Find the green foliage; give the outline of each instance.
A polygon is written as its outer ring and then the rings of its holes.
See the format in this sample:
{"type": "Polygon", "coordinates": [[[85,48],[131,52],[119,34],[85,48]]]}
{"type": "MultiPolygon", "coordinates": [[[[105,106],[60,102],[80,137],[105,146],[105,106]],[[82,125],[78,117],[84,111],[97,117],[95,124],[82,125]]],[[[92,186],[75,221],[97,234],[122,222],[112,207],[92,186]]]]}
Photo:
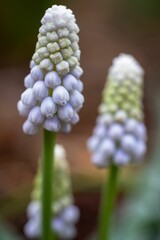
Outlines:
{"type": "Polygon", "coordinates": [[[21,238],[15,234],[13,230],[11,230],[11,228],[7,226],[4,222],[3,223],[1,219],[0,221],[0,239],[3,240],[19,240],[23,239],[21,238]]]}

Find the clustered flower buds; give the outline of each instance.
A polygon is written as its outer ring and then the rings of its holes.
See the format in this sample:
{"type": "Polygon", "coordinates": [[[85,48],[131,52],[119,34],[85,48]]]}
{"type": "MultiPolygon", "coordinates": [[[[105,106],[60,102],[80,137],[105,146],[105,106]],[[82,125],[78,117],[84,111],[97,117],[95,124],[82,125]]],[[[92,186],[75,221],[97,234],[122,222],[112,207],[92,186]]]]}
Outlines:
{"type": "Polygon", "coordinates": [[[143,122],[142,97],[143,93],[143,79],[144,71],[137,61],[130,55],[125,54],[121,54],[113,60],[113,63],[109,70],[108,79],[103,92],[103,101],[99,108],[100,115],[97,117],[96,126],[93,131],[93,135],[88,139],[88,147],[92,154],[92,161],[97,167],[104,168],[111,165],[125,165],[132,162],[138,163],[142,160],[146,150],[146,128],[143,122]]]}
{"type": "Polygon", "coordinates": [[[53,5],[52,7],[47,10],[41,21],[42,25],[39,30],[38,39],[35,52],[30,63],[30,73],[24,78],[24,83],[26,90],[22,93],[21,98],[17,105],[18,110],[20,115],[28,118],[23,125],[23,130],[26,134],[33,135],[37,133],[42,125],[45,130],[56,132],[60,131],[65,132],[70,132],[72,124],[76,124],[79,120],[78,112],[83,107],[84,98],[82,94],[83,88],[83,84],[80,78],[83,73],[83,71],[80,66],[80,54],[81,52],[78,45],[79,39],[78,35],[79,29],[76,23],[75,17],[70,9],[68,9],[64,6],[53,5]]]}
{"type": "MultiPolygon", "coordinates": [[[[76,228],[75,226],[79,219],[80,213],[78,207],[73,204],[73,193],[72,195],[70,176],[68,162],[67,164],[66,156],[64,148],[60,145],[56,145],[55,150],[55,169],[54,174],[55,174],[53,187],[54,189],[54,202],[52,210],[53,216],[51,224],[52,229],[57,236],[61,239],[73,239],[76,235],[76,228]]],[[[38,173],[35,179],[34,184],[34,188],[32,192],[32,200],[29,204],[27,209],[27,213],[28,221],[25,226],[24,231],[27,237],[32,238],[38,238],[41,233],[41,204],[40,200],[41,196],[41,170],[39,167],[38,173]]]]}

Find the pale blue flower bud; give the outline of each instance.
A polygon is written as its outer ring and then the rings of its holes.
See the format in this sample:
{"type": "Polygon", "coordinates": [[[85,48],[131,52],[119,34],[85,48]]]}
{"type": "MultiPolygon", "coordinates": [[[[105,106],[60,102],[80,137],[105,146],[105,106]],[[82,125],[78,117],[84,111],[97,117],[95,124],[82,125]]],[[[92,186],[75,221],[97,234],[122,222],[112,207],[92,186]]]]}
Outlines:
{"type": "Polygon", "coordinates": [[[76,66],[72,71],[71,73],[78,79],[80,78],[83,73],[83,71],[81,67],[80,66],[76,66]]]}
{"type": "Polygon", "coordinates": [[[80,121],[78,120],[80,119],[78,114],[76,113],[78,112],[73,111],[73,116],[71,120],[72,125],[73,124],[75,124],[80,121]]]}
{"type": "Polygon", "coordinates": [[[63,86],[69,91],[70,91],[74,90],[78,88],[78,82],[76,78],[72,75],[71,74],[67,74],[63,79],[63,86]]]}
{"type": "Polygon", "coordinates": [[[69,94],[67,90],[62,86],[58,86],[53,92],[52,96],[55,103],[56,103],[63,106],[66,105],[66,104],[69,100],[70,96],[69,98],[69,94]]]}
{"type": "Polygon", "coordinates": [[[136,150],[137,146],[137,142],[135,137],[132,135],[127,134],[125,135],[124,135],[121,141],[121,145],[123,149],[127,152],[132,153],[134,154],[136,150]]]}
{"type": "Polygon", "coordinates": [[[119,165],[125,165],[129,163],[131,159],[130,160],[130,155],[128,154],[123,150],[120,149],[116,151],[114,159],[114,163],[115,163],[119,165]]]}
{"type": "Polygon", "coordinates": [[[31,76],[31,74],[29,74],[25,77],[24,82],[24,84],[26,88],[32,88],[35,82],[35,81],[31,76]]]}
{"type": "Polygon", "coordinates": [[[91,160],[93,164],[100,168],[103,168],[109,165],[109,163],[105,156],[103,156],[105,155],[99,152],[94,152],[96,153],[93,153],[91,160]]]}
{"type": "Polygon", "coordinates": [[[46,97],[48,96],[48,89],[45,84],[44,81],[38,81],[34,84],[33,89],[33,93],[35,97],[38,101],[40,101],[46,97]]]}
{"type": "Polygon", "coordinates": [[[35,221],[35,219],[32,219],[28,221],[24,227],[24,232],[27,237],[32,238],[38,238],[40,233],[40,225],[39,221],[35,221]]]}
{"type": "Polygon", "coordinates": [[[37,215],[39,219],[40,215],[40,203],[37,201],[31,201],[28,206],[27,209],[27,214],[28,218],[37,218],[37,215]]]}
{"type": "Polygon", "coordinates": [[[34,60],[31,60],[30,63],[30,68],[32,69],[36,64],[34,60]]]}
{"type": "Polygon", "coordinates": [[[78,87],[75,89],[78,90],[80,92],[82,92],[84,87],[83,86],[83,82],[81,80],[77,80],[78,82],[78,87]]]}
{"type": "Polygon", "coordinates": [[[23,104],[23,103],[20,99],[17,104],[17,108],[20,115],[26,117],[27,117],[30,111],[30,107],[27,106],[23,104]]]}
{"type": "Polygon", "coordinates": [[[44,78],[44,73],[42,69],[37,65],[35,66],[31,69],[31,77],[36,81],[45,79],[44,78]]]}
{"type": "Polygon", "coordinates": [[[45,129],[49,131],[58,132],[59,131],[61,127],[61,123],[59,119],[57,118],[59,117],[53,116],[55,117],[46,119],[43,125],[45,129]]]}
{"type": "Polygon", "coordinates": [[[72,127],[70,123],[64,123],[62,129],[60,130],[64,133],[69,133],[71,131],[72,127]]]}
{"type": "Polygon", "coordinates": [[[93,134],[96,136],[100,137],[104,137],[107,136],[107,132],[106,129],[104,125],[101,124],[96,126],[95,127],[93,131],[93,134]]]}
{"type": "Polygon", "coordinates": [[[67,104],[64,106],[59,107],[58,112],[58,116],[62,121],[69,122],[71,121],[74,115],[74,112],[72,106],[69,104],[67,104]]]}
{"type": "Polygon", "coordinates": [[[119,140],[123,137],[124,131],[124,127],[122,125],[115,123],[111,124],[111,125],[108,131],[108,135],[113,139],[115,140],[119,140]]]}
{"type": "Polygon", "coordinates": [[[114,141],[113,141],[110,139],[104,139],[100,145],[99,147],[99,151],[105,155],[107,157],[113,156],[114,153],[116,149],[115,146],[114,141]]]}
{"type": "Polygon", "coordinates": [[[28,119],[28,120],[34,124],[34,125],[38,125],[43,124],[45,118],[42,114],[39,106],[36,106],[32,108],[29,114],[28,119]]]}
{"type": "Polygon", "coordinates": [[[25,105],[29,107],[31,107],[35,106],[37,101],[36,100],[33,93],[33,89],[29,88],[25,90],[21,95],[21,100],[23,103],[25,105]]]}
{"type": "Polygon", "coordinates": [[[26,120],[23,125],[23,132],[28,135],[36,135],[34,134],[38,133],[39,129],[38,127],[34,125],[28,120],[26,120]]]}
{"type": "Polygon", "coordinates": [[[147,138],[146,128],[144,124],[142,123],[138,123],[135,133],[135,135],[141,139],[146,140],[147,138]]]}
{"type": "Polygon", "coordinates": [[[84,98],[82,94],[76,90],[75,90],[71,93],[70,97],[70,101],[71,105],[75,108],[80,107],[82,106],[84,102],[84,98]]]}
{"type": "Polygon", "coordinates": [[[142,160],[142,158],[143,158],[145,154],[147,149],[146,146],[145,142],[141,141],[138,141],[137,143],[137,147],[134,154],[135,154],[136,160],[139,160],[137,161],[142,160]]]}
{"type": "Polygon", "coordinates": [[[65,232],[61,232],[60,237],[65,240],[66,240],[69,239],[67,240],[71,239],[75,238],[75,237],[77,233],[76,228],[72,225],[66,225],[66,227],[64,231],[65,232]]]}
{"type": "Polygon", "coordinates": [[[56,73],[58,72],[52,71],[48,73],[47,73],[45,77],[45,82],[46,86],[53,89],[60,85],[61,84],[61,80],[58,74],[56,73]]]}
{"type": "Polygon", "coordinates": [[[87,142],[87,145],[89,150],[94,152],[97,148],[100,142],[98,137],[94,136],[93,136],[89,138],[87,142]]]}
{"type": "Polygon", "coordinates": [[[52,116],[56,113],[57,109],[57,106],[54,102],[52,97],[48,97],[44,98],[42,102],[40,107],[42,114],[48,118],[54,117],[52,116]]]}
{"type": "Polygon", "coordinates": [[[62,219],[67,223],[74,223],[78,222],[80,216],[80,212],[78,208],[74,205],[69,205],[71,206],[66,207],[63,211],[61,215],[62,219]]]}
{"type": "Polygon", "coordinates": [[[137,128],[138,124],[137,120],[133,119],[128,119],[126,122],[125,126],[125,130],[128,132],[132,133],[136,133],[135,132],[137,128]]]}
{"type": "Polygon", "coordinates": [[[65,228],[66,230],[65,224],[63,220],[64,219],[59,218],[61,217],[56,217],[52,222],[52,227],[56,233],[60,234],[64,232],[65,228]]]}
{"type": "Polygon", "coordinates": [[[97,119],[97,123],[107,125],[105,126],[109,126],[113,121],[113,118],[111,114],[108,113],[100,115],[97,119]]]}

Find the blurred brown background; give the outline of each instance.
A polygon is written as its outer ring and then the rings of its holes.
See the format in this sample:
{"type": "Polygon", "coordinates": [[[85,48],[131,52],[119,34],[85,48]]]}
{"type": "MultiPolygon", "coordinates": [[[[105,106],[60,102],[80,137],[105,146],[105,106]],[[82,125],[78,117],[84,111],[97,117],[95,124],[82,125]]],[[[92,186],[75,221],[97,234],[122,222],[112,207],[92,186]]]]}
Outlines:
{"type": "MultiPolygon", "coordinates": [[[[55,3],[66,5],[71,8],[76,16],[78,25],[80,26],[80,45],[82,53],[81,64],[84,70],[84,74],[82,78],[84,85],[85,104],[80,114],[81,120],[77,126],[76,125],[70,135],[58,135],[58,142],[63,144],[66,148],[68,159],[71,164],[74,190],[77,192],[76,197],[77,202],[82,209],[83,225],[87,225],[89,230],[84,230],[83,236],[86,236],[96,223],[96,214],[98,203],[98,196],[93,193],[99,191],[99,184],[103,172],[95,169],[90,163],[90,158],[86,148],[86,140],[91,133],[97,113],[97,107],[101,100],[101,94],[105,81],[108,67],[111,65],[112,58],[122,52],[133,54],[145,69],[146,73],[145,82],[145,98],[144,98],[146,118],[146,123],[149,130],[149,135],[152,139],[156,130],[154,126],[155,107],[154,96],[159,91],[160,65],[160,2],[157,0],[122,0],[118,1],[114,0],[88,0],[60,1],[38,0],[16,1],[7,0],[0,3],[0,27],[1,31],[0,38],[0,108],[1,112],[0,117],[0,213],[10,221],[14,223],[16,228],[20,230],[25,221],[25,209],[26,205],[29,200],[29,194],[32,187],[32,180],[36,171],[37,163],[41,150],[42,135],[29,138],[22,133],[21,127],[24,120],[17,114],[16,105],[18,100],[23,89],[23,80],[29,69],[29,62],[33,53],[40,24],[40,20],[46,8],[55,3]],[[93,219],[88,217],[90,213],[94,218],[93,219]],[[92,198],[94,203],[89,203],[92,198]]],[[[151,140],[149,142],[149,151],[152,145],[151,140]]]]}

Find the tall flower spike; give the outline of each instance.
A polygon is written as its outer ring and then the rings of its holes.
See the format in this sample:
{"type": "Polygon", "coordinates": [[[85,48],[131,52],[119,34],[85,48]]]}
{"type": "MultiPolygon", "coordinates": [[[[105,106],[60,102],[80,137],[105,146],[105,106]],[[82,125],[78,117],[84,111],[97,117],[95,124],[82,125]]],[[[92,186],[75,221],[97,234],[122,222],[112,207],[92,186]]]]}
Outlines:
{"type": "MultiPolygon", "coordinates": [[[[73,197],[70,178],[69,166],[67,162],[66,155],[64,148],[60,145],[56,145],[55,150],[55,159],[54,182],[53,186],[54,190],[54,204],[52,208],[53,217],[51,223],[52,229],[57,235],[61,239],[70,239],[74,238],[76,234],[76,230],[75,225],[79,218],[79,210],[73,203],[73,197]]],[[[41,174],[41,167],[39,167],[38,172],[35,178],[34,183],[34,188],[31,195],[32,199],[27,209],[28,222],[26,224],[24,228],[25,233],[27,237],[32,238],[36,238],[40,236],[41,232],[41,221],[40,223],[41,205],[40,201],[41,193],[41,183],[42,179],[41,174]]]]}
{"type": "Polygon", "coordinates": [[[143,88],[143,79],[144,71],[137,61],[130,55],[125,54],[121,54],[113,60],[113,63],[109,70],[108,78],[103,93],[102,102],[99,108],[99,115],[96,121],[96,126],[93,131],[93,135],[88,139],[88,147],[92,154],[92,161],[97,167],[104,168],[111,165],[125,165],[132,162],[138,163],[142,160],[146,150],[146,128],[143,122],[143,110],[142,106],[143,88]]]}
{"type": "Polygon", "coordinates": [[[78,113],[83,104],[84,100],[83,96],[81,93],[83,89],[83,84],[80,79],[83,72],[80,66],[80,58],[79,39],[78,35],[79,29],[76,23],[75,17],[70,9],[68,9],[64,6],[53,5],[52,7],[47,10],[41,21],[42,25],[39,30],[38,39],[36,46],[35,52],[33,55],[30,65],[30,73],[25,77],[24,82],[26,89],[21,96],[21,100],[18,102],[17,107],[20,115],[28,117],[26,122],[24,123],[23,130],[27,135],[33,135],[37,133],[41,126],[45,129],[55,132],[62,131],[69,131],[71,130],[71,125],[77,123],[71,118],[66,118],[64,112],[64,117],[61,105],[65,106],[69,102],[73,112],[78,113]],[[41,112],[43,121],[39,121],[39,114],[37,119],[33,122],[29,116],[32,109],[36,107],[38,106],[41,112]],[[49,100],[45,101],[48,97],[52,97],[53,104],[49,103],[49,100]],[[55,118],[58,123],[57,128],[55,125],[55,118]],[[58,114],[60,108],[61,114],[58,114]],[[66,128],[66,124],[70,127],[66,128]]]}

